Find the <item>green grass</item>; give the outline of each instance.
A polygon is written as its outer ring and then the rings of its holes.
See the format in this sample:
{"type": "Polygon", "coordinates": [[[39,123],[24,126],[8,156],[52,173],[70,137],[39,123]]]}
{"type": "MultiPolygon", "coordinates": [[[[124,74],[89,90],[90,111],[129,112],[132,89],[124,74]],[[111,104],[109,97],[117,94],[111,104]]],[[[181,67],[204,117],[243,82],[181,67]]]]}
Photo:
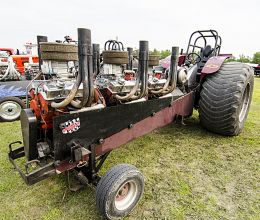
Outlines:
{"type": "MultiPolygon", "coordinates": [[[[126,219],[260,219],[260,81],[259,77],[255,82],[254,97],[244,131],[238,137],[225,137],[209,133],[200,127],[197,112],[189,119],[185,121],[187,125],[173,124],[155,131],[128,144],[115,151],[110,155],[101,172],[103,173],[110,167],[119,163],[128,163],[136,165],[144,174],[146,183],[144,196],[136,208],[126,219]]],[[[95,207],[95,188],[88,187],[75,193],[70,192],[66,186],[66,180],[64,175],[57,176],[50,178],[30,187],[25,185],[19,175],[12,167],[7,158],[8,143],[17,140],[21,140],[21,134],[19,122],[12,123],[1,123],[0,136],[0,219],[94,219],[101,219],[95,207]]]]}

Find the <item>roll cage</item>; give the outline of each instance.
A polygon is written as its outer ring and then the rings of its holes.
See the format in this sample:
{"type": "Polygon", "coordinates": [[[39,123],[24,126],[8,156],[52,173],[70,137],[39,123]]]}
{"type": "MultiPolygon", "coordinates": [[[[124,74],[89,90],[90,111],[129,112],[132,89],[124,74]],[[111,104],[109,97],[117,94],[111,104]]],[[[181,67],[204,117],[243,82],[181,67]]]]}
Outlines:
{"type": "Polygon", "coordinates": [[[200,53],[207,45],[210,45],[212,48],[212,55],[215,56],[219,55],[222,42],[222,40],[217,31],[213,30],[199,30],[201,31],[196,31],[191,34],[188,45],[186,53],[187,56],[189,53],[193,53],[196,52],[195,48],[200,49],[200,53]],[[198,40],[203,39],[204,44],[202,45],[198,45],[200,41],[198,40]],[[214,40],[214,43],[209,43],[210,38],[214,40]]]}

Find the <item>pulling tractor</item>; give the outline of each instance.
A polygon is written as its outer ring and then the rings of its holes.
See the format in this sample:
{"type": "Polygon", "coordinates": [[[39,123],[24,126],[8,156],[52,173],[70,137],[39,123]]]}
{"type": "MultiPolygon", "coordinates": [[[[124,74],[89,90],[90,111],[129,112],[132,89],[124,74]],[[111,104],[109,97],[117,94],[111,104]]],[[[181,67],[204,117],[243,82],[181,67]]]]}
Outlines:
{"type": "Polygon", "coordinates": [[[132,140],[173,122],[178,117],[187,117],[192,115],[193,108],[198,108],[201,125],[208,130],[223,135],[238,135],[242,130],[248,113],[253,91],[253,70],[245,64],[233,62],[224,62],[228,57],[220,54],[221,44],[221,38],[215,30],[197,31],[191,35],[186,53],[179,56],[179,47],[172,47],[170,67],[166,74],[154,70],[153,66],[158,65],[159,61],[157,57],[149,56],[148,41],[139,41],[139,50],[138,67],[135,71],[132,66],[133,54],[133,48],[125,49],[123,43],[113,40],[106,42],[101,60],[100,45],[91,43],[91,30],[78,28],[78,45],[47,42],[47,36],[38,36],[40,67],[41,71],[38,76],[42,80],[31,80],[29,92],[31,103],[21,112],[21,123],[23,142],[17,141],[10,144],[9,159],[26,183],[32,185],[48,177],[68,171],[72,171],[82,185],[93,184],[96,188],[96,204],[101,215],[109,219],[118,219],[127,215],[136,205],[144,192],[144,178],[141,172],[134,166],[126,164],[117,165],[113,167],[100,177],[98,172],[112,150],[132,140]],[[26,158],[25,168],[20,168],[17,163],[18,158],[26,158]]]}

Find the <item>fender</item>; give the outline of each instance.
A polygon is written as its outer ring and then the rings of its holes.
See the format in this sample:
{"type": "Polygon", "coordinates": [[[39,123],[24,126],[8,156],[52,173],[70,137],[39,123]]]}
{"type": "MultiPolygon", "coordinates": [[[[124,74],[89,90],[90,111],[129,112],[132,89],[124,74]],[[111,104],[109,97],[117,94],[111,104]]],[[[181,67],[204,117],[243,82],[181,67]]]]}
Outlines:
{"type": "Polygon", "coordinates": [[[202,81],[205,76],[211,74],[216,73],[220,68],[226,59],[230,57],[229,53],[228,55],[224,54],[226,55],[221,55],[212,57],[207,61],[201,72],[201,75],[200,80],[202,81]]]}

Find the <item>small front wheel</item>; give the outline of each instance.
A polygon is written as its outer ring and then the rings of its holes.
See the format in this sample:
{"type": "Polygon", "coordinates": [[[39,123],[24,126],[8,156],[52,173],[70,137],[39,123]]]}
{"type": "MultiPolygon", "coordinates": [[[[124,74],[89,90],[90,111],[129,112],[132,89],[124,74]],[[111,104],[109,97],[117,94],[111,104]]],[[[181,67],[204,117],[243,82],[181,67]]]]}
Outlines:
{"type": "Polygon", "coordinates": [[[144,179],[142,173],[134,166],[126,164],[121,164],[113,167],[104,174],[101,178],[97,186],[96,193],[96,204],[98,209],[103,216],[109,219],[119,219],[129,214],[136,205],[140,199],[143,193],[144,189],[144,179]]]}

